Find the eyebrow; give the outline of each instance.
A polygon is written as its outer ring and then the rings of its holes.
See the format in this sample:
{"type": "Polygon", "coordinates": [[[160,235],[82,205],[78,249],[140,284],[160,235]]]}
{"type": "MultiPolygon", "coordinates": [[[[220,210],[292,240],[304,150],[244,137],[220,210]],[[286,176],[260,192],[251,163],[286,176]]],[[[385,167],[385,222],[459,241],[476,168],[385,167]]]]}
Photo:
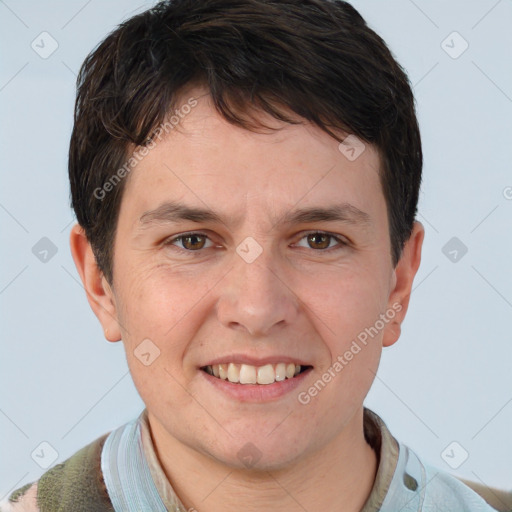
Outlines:
{"type": "MultiPolygon", "coordinates": [[[[371,217],[367,213],[348,203],[342,203],[326,207],[314,207],[302,208],[287,212],[276,224],[290,225],[304,223],[310,223],[332,221],[336,221],[364,227],[372,226],[371,217]]],[[[181,221],[208,222],[227,225],[234,220],[229,221],[211,209],[205,208],[192,207],[178,202],[165,202],[155,209],[144,212],[139,219],[139,227],[145,229],[155,224],[170,223],[176,223],[181,221]]]]}

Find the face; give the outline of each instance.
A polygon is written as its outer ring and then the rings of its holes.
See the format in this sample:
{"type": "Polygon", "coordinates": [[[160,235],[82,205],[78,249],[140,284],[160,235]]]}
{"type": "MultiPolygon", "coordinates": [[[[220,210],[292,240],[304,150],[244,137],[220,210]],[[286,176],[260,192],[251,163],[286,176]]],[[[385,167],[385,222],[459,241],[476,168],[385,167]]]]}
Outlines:
{"type": "Polygon", "coordinates": [[[338,142],[311,124],[289,125],[262,116],[264,122],[281,130],[267,133],[253,133],[229,124],[218,115],[204,94],[190,112],[136,166],[128,178],[120,210],[113,262],[114,276],[112,287],[106,286],[112,310],[110,315],[97,314],[112,338],[122,337],[133,380],[147,407],[153,430],[224,463],[241,467],[246,450],[261,468],[283,467],[330,444],[360,409],[377,371],[382,347],[397,340],[397,327],[406,310],[410,282],[400,285],[400,276],[392,265],[386,205],[379,179],[379,155],[369,144],[354,161],[338,148],[338,142]]]}

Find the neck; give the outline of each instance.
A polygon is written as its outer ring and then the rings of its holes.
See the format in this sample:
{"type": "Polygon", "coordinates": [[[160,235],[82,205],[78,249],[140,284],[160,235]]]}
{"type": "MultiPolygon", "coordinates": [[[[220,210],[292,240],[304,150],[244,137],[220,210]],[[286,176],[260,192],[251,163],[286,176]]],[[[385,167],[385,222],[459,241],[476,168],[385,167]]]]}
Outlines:
{"type": "Polygon", "coordinates": [[[362,407],[332,441],[310,455],[303,457],[284,469],[268,471],[253,471],[232,468],[185,445],[165,432],[157,422],[150,423],[156,451],[163,469],[176,494],[188,510],[207,510],[211,512],[224,512],[239,511],[242,504],[245,511],[249,512],[280,507],[290,512],[339,511],[341,505],[345,512],[357,512],[362,509],[374,484],[377,468],[377,455],[364,439],[363,422],[363,411],[362,407]]]}

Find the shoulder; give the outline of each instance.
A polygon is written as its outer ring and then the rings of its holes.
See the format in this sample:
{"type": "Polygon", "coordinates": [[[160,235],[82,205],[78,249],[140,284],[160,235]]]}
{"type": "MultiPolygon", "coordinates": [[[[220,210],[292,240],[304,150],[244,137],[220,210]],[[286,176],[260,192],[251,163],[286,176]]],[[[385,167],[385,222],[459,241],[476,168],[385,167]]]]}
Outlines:
{"type": "Polygon", "coordinates": [[[7,498],[0,503],[0,512],[39,512],[39,508],[37,502],[37,482],[26,484],[26,485],[15,491],[7,498]]]}
{"type": "MultiPolygon", "coordinates": [[[[365,407],[365,436],[369,444],[380,453],[380,466],[377,474],[376,489],[379,498],[375,500],[381,512],[419,512],[451,512],[460,511],[483,512],[512,512],[512,490],[507,491],[494,488],[459,478],[430,464],[421,458],[409,447],[392,436],[384,421],[374,412],[365,407]]],[[[375,510],[370,507],[363,510],[375,510]]]]}
{"type": "Polygon", "coordinates": [[[482,512],[495,511],[495,509],[481,496],[468,486],[454,476],[446,472],[431,466],[426,465],[427,478],[430,482],[426,494],[426,503],[434,510],[451,510],[455,507],[463,507],[468,510],[482,512]]]}
{"type": "Polygon", "coordinates": [[[497,491],[501,496],[492,493],[493,489],[469,481],[465,481],[422,460],[409,448],[405,447],[408,453],[408,458],[411,463],[407,465],[408,469],[413,469],[418,477],[424,470],[424,474],[420,476],[424,489],[424,511],[439,511],[470,510],[474,512],[492,512],[499,511],[508,512],[512,511],[512,494],[505,491],[497,491]]]}
{"type": "Polygon", "coordinates": [[[463,479],[437,470],[433,470],[439,480],[439,487],[447,493],[451,493],[461,496],[466,500],[468,504],[474,504],[475,510],[490,510],[502,512],[512,512],[512,491],[507,491],[493,487],[489,487],[479,483],[463,479]],[[476,508],[478,503],[481,507],[485,506],[488,508],[476,508]]]}
{"type": "Polygon", "coordinates": [[[93,510],[100,512],[114,512],[104,483],[101,468],[101,450],[108,434],[105,434],[81,449],[65,461],[53,467],[44,473],[36,482],[26,485],[15,491],[5,500],[0,505],[0,512],[62,512],[72,510],[76,512],[83,512],[93,510]]]}
{"type": "Polygon", "coordinates": [[[459,478],[465,485],[469,487],[480,496],[495,509],[501,512],[512,512],[512,489],[508,490],[499,489],[494,487],[489,487],[483,484],[468,480],[459,478]]]}

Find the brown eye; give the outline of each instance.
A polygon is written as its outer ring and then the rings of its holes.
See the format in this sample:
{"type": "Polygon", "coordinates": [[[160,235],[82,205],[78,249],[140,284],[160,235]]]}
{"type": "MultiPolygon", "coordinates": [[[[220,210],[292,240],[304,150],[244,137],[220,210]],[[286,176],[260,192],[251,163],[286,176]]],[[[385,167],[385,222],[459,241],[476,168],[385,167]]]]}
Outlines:
{"type": "Polygon", "coordinates": [[[182,244],[185,249],[190,250],[198,250],[203,248],[206,242],[206,237],[201,235],[195,234],[185,235],[178,238],[182,240],[182,244]]]}
{"type": "Polygon", "coordinates": [[[314,249],[324,249],[328,248],[333,237],[330,235],[322,233],[312,233],[307,236],[310,247],[314,249]]]}
{"type": "Polygon", "coordinates": [[[203,249],[207,249],[213,247],[213,243],[212,242],[207,235],[199,232],[189,232],[191,233],[186,233],[167,240],[164,243],[165,246],[175,246],[179,250],[187,252],[197,252],[203,249]]]}
{"type": "Polygon", "coordinates": [[[344,248],[347,244],[344,240],[334,235],[327,232],[311,232],[303,235],[298,245],[299,246],[308,249],[313,249],[319,252],[329,252],[344,248]]]}

